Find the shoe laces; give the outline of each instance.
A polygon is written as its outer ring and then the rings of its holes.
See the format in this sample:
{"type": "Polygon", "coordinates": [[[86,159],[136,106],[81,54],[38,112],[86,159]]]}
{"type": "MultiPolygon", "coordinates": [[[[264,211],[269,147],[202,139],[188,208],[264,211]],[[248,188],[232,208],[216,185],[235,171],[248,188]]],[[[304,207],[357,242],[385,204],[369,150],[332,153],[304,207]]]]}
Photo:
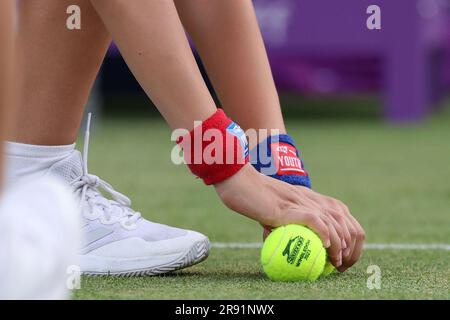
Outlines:
{"type": "Polygon", "coordinates": [[[91,113],[88,113],[87,128],[85,134],[82,161],[82,175],[72,181],[71,185],[75,190],[76,194],[80,197],[80,207],[84,207],[87,203],[89,210],[82,210],[83,214],[87,219],[92,220],[99,219],[104,224],[112,224],[119,222],[123,228],[130,230],[135,228],[137,222],[140,218],[141,214],[131,209],[131,201],[128,197],[117,191],[108,183],[97,176],[89,173],[88,168],[88,156],[90,135],[91,113]],[[103,191],[111,196],[112,199],[106,199],[100,191],[103,191]]]}

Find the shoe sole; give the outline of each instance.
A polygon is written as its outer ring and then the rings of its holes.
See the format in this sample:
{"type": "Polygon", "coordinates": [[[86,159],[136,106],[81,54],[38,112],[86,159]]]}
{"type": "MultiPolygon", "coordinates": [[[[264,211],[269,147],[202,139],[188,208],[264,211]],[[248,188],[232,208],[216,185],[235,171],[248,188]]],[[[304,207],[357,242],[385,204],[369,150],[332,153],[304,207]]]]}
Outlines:
{"type": "Polygon", "coordinates": [[[161,275],[186,268],[192,266],[201,262],[205,260],[209,255],[210,247],[210,243],[208,239],[203,239],[205,240],[198,241],[194,243],[189,251],[185,255],[181,257],[176,260],[166,264],[158,266],[154,266],[147,268],[136,270],[131,270],[116,272],[94,272],[86,271],[82,272],[82,275],[91,276],[105,276],[128,277],[151,276],[161,275]]]}

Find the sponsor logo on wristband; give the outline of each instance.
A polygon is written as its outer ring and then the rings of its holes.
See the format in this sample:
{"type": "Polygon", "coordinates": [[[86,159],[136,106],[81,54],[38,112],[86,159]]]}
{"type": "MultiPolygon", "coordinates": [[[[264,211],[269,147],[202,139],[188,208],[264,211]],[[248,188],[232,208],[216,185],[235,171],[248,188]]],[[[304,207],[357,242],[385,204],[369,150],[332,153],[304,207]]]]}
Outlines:
{"type": "Polygon", "coordinates": [[[218,129],[214,128],[207,129],[202,132],[201,127],[202,122],[196,120],[192,135],[187,129],[178,129],[174,130],[171,137],[172,141],[177,141],[177,145],[181,142],[182,146],[181,150],[178,145],[172,150],[171,157],[172,161],[176,164],[218,164],[245,164],[249,156],[249,144],[247,140],[246,133],[234,122],[230,123],[225,129],[226,134],[218,129]],[[238,153],[239,154],[235,155],[235,145],[238,153]],[[184,158],[183,154],[190,155],[184,158]],[[226,151],[224,147],[228,148],[226,151]]]}
{"type": "Polygon", "coordinates": [[[249,154],[249,148],[247,139],[245,133],[239,125],[238,125],[234,122],[233,122],[226,128],[227,132],[237,137],[237,138],[240,143],[242,150],[243,150],[244,158],[247,158],[249,154]]]}
{"type": "Polygon", "coordinates": [[[303,169],[301,161],[297,155],[295,147],[287,143],[280,142],[278,143],[272,143],[271,147],[272,151],[272,155],[276,166],[278,175],[289,175],[293,174],[298,175],[307,175],[306,171],[303,169]]]}

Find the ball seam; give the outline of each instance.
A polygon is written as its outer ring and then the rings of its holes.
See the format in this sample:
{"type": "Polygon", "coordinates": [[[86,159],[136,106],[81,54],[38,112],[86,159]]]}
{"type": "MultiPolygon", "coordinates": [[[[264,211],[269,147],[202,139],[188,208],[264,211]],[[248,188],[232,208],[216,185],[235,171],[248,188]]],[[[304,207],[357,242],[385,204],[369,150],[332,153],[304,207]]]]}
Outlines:
{"type": "Polygon", "coordinates": [[[318,258],[322,252],[323,249],[324,251],[324,248],[322,247],[318,254],[317,254],[313,263],[308,273],[307,277],[308,281],[312,271],[313,270],[318,258]]]}
{"type": "MultiPolygon", "coordinates": [[[[286,226],[282,226],[283,230],[283,233],[281,237],[279,242],[276,247],[273,251],[267,263],[265,264],[262,265],[265,266],[269,265],[273,257],[277,251],[281,244],[285,236],[286,230],[286,226]]],[[[267,239],[266,240],[267,242],[267,239]]]]}

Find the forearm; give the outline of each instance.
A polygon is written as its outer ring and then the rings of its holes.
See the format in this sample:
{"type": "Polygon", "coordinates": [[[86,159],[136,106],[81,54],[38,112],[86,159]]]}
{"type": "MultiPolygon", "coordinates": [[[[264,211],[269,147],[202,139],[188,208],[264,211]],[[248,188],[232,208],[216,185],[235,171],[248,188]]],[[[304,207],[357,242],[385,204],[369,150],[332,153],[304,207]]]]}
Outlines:
{"type": "Polygon", "coordinates": [[[112,35],[126,61],[136,78],[172,128],[193,128],[195,120],[204,120],[216,111],[215,104],[204,83],[189,46],[186,36],[175,7],[172,1],[122,0],[91,0],[94,6],[112,35]]]}
{"type": "Polygon", "coordinates": [[[285,129],[277,93],[252,3],[250,0],[230,0],[226,1],[218,0],[175,0],[177,8],[184,26],[193,39],[205,65],[210,78],[222,104],[228,115],[238,123],[246,130],[251,128],[258,129],[277,129],[284,133],[285,129]]]}

